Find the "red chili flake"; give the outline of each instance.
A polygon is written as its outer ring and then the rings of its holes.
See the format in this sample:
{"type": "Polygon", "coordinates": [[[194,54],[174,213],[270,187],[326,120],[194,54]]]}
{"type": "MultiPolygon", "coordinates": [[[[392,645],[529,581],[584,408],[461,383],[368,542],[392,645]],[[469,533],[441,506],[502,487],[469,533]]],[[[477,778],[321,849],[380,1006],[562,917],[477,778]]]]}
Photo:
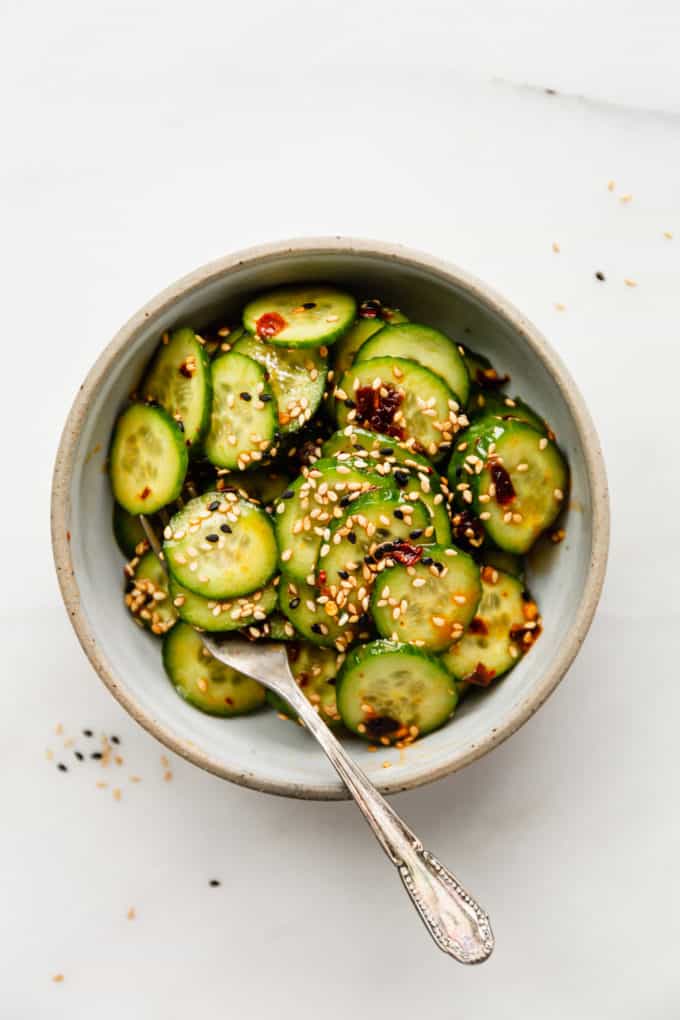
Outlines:
{"type": "Polygon", "coordinates": [[[399,439],[405,439],[405,429],[394,422],[394,416],[404,400],[403,394],[390,384],[386,384],[378,389],[374,389],[370,386],[360,387],[355,394],[358,422],[361,426],[388,436],[399,439]],[[386,396],[381,396],[381,389],[386,391],[386,396]]]}
{"type": "Polygon", "coordinates": [[[483,544],[485,535],[484,527],[481,521],[468,510],[464,510],[455,513],[452,519],[453,537],[456,544],[465,550],[477,549],[483,544]]]}
{"type": "Polygon", "coordinates": [[[318,574],[318,584],[321,586],[325,585],[327,578],[327,572],[324,570],[320,570],[318,574]]]}
{"type": "Polygon", "coordinates": [[[67,530],[66,535],[67,541],[70,542],[71,540],[71,532],[67,530]]]}
{"type": "Polygon", "coordinates": [[[270,338],[275,336],[283,330],[287,325],[286,320],[278,312],[268,312],[263,314],[260,318],[256,320],[256,331],[258,336],[262,338],[270,338]]]}
{"type": "Polygon", "coordinates": [[[362,302],[359,308],[359,318],[375,319],[382,313],[382,306],[380,301],[376,299],[369,299],[362,302]]]}
{"type": "Polygon", "coordinates": [[[472,684],[484,687],[488,686],[496,675],[496,671],[485,668],[484,663],[478,662],[473,672],[467,675],[464,680],[472,684]]]}
{"type": "Polygon", "coordinates": [[[395,560],[402,565],[407,566],[412,566],[420,560],[423,554],[423,546],[415,546],[405,541],[398,541],[393,543],[392,549],[387,555],[395,560]]]}
{"type": "Polygon", "coordinates": [[[468,628],[470,633],[478,635],[488,635],[489,631],[486,623],[482,617],[474,617],[471,622],[468,628]]]}
{"type": "Polygon", "coordinates": [[[496,490],[495,499],[499,506],[503,506],[512,502],[516,498],[516,493],[510,475],[503,465],[497,461],[493,461],[490,467],[491,476],[496,490]]]}
{"type": "Polygon", "coordinates": [[[232,706],[234,705],[234,701],[231,697],[227,696],[224,700],[227,705],[232,706]]]}
{"type": "Polygon", "coordinates": [[[524,626],[520,625],[513,626],[510,631],[510,637],[512,641],[518,643],[526,650],[532,646],[543,631],[539,622],[536,626],[528,628],[524,626]]]}
{"type": "Polygon", "coordinates": [[[140,499],[144,500],[148,498],[148,497],[151,493],[151,489],[147,486],[146,485],[140,494],[140,499]]]}
{"type": "Polygon", "coordinates": [[[180,365],[179,372],[183,377],[187,379],[191,379],[195,371],[188,366],[186,362],[184,362],[180,365]]]}

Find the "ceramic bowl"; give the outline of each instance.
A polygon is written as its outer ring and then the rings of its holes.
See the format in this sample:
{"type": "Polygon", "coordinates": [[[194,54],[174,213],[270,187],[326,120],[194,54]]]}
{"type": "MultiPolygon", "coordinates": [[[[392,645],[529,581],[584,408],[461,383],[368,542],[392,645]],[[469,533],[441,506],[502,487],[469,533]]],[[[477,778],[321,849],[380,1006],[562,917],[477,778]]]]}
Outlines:
{"type": "Polygon", "coordinates": [[[468,765],[511,735],[540,707],[567,671],[589,628],[603,584],[608,546],[608,497],[605,471],[597,435],[576,385],[540,333],[511,305],[465,272],[438,259],[391,244],[339,238],[279,242],[230,255],[200,269],[169,287],[133,316],[100,355],[80,389],[66,423],[56,461],[52,499],[53,548],[63,599],[80,642],[99,676],[130,714],[169,748],[214,774],[257,790],[302,798],[337,799],[347,795],[318,747],[299,726],[281,721],[272,710],[233,720],[219,720],[196,711],[178,697],[162,671],[159,641],[133,625],[122,602],[122,561],[111,532],[112,499],[104,462],[113,423],[163,331],[185,322],[198,328],[218,315],[234,320],[250,294],[282,283],[312,279],[330,281],[401,307],[411,319],[436,326],[488,356],[500,370],[512,373],[512,388],[548,418],[571,465],[572,491],[563,521],[567,539],[557,546],[545,542],[531,559],[528,583],[544,614],[544,632],[534,648],[502,682],[465,700],[452,722],[401,753],[392,749],[370,754],[363,742],[350,740],[351,752],[381,791],[388,793],[419,786],[468,765]]]}

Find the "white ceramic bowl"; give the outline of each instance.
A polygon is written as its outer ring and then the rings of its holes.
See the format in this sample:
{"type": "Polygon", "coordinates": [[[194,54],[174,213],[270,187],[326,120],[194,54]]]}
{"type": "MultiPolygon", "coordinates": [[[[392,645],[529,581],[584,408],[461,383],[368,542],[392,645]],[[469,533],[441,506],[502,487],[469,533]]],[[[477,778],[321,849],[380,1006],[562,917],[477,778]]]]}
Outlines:
{"type": "Polygon", "coordinates": [[[426,255],[385,243],[336,238],[291,240],[239,252],[195,271],[153,299],[124,326],[98,359],[78,393],[65,426],[55,468],[52,503],[53,548],[64,601],[83,648],[111,692],[139,723],[175,752],[222,777],[262,791],[305,798],[336,799],[347,794],[317,746],[300,727],[283,722],[271,711],[226,721],[204,715],[180,700],[163,673],[159,641],[132,625],[122,601],[122,561],[111,533],[112,501],[104,461],[114,420],[163,331],[183,322],[200,327],[218,314],[235,319],[249,294],[285,282],[314,279],[346,285],[362,296],[377,296],[404,309],[411,319],[436,326],[490,357],[495,366],[512,374],[512,388],[549,419],[570,462],[573,489],[565,521],[567,539],[560,545],[544,544],[532,560],[528,581],[544,615],[544,632],[534,648],[502,682],[465,700],[453,721],[400,754],[395,749],[372,755],[360,741],[351,741],[351,751],[379,789],[387,793],[417,786],[463,767],[508,737],[539,708],[566,672],[588,630],[603,583],[608,545],[608,498],[605,472],[597,436],[576,385],[538,331],[509,304],[463,271],[426,255]]]}

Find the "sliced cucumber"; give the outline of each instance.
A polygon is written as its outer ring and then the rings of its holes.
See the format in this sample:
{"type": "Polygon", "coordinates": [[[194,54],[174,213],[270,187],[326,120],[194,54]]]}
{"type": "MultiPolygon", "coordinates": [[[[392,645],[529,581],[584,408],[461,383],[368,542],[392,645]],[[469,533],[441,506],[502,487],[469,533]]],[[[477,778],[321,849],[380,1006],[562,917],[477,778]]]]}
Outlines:
{"type": "Polygon", "coordinates": [[[421,545],[433,544],[433,531],[427,510],[419,500],[412,501],[396,493],[388,491],[361,495],[331,528],[328,539],[321,546],[317,563],[317,582],[339,614],[368,612],[370,590],[377,574],[393,562],[406,562],[422,554],[421,545]]]}
{"type": "Polygon", "coordinates": [[[315,644],[326,647],[334,647],[339,651],[343,651],[356,639],[364,640],[371,636],[370,623],[364,620],[361,608],[356,606],[357,612],[344,611],[336,614],[332,599],[320,592],[318,588],[307,583],[298,581],[283,572],[279,588],[279,602],[281,610],[289,620],[297,632],[315,644]]]}
{"type": "Polygon", "coordinates": [[[485,356],[459,344],[459,349],[465,361],[468,371],[473,392],[477,393],[480,388],[487,389],[497,389],[509,381],[509,376],[500,375],[485,356]]]}
{"type": "Polygon", "coordinates": [[[404,744],[441,726],[453,715],[458,700],[455,682],[439,660],[424,653],[412,645],[383,640],[373,642],[350,652],[341,670],[337,684],[337,705],[343,721],[349,729],[365,738],[387,744],[394,742],[404,744]]]}
{"type": "Polygon", "coordinates": [[[153,514],[176,499],[181,491],[188,464],[187,448],[178,423],[161,407],[137,403],[127,408],[119,418],[115,426],[110,455],[110,475],[114,498],[130,514],[153,514]]]}
{"type": "Polygon", "coordinates": [[[290,486],[290,477],[279,469],[272,468],[250,470],[238,478],[239,488],[244,490],[250,498],[262,504],[268,511],[272,510],[274,505],[281,495],[290,486]]]}
{"type": "Polygon", "coordinates": [[[118,504],[114,502],[113,515],[113,529],[115,538],[119,548],[127,559],[132,558],[137,552],[138,546],[143,545],[145,550],[149,548],[145,533],[138,517],[129,513],[118,504]]]}
{"type": "Polygon", "coordinates": [[[259,683],[216,660],[203,645],[199,634],[188,624],[181,622],[166,637],[163,644],[163,663],[167,674],[179,695],[193,706],[210,715],[226,717],[242,715],[259,708],[265,702],[265,690],[259,683]]]}
{"type": "Polygon", "coordinates": [[[521,581],[507,573],[486,567],[482,573],[482,596],[476,613],[466,634],[458,641],[454,643],[441,660],[456,679],[464,683],[485,686],[511,669],[540,633],[540,620],[535,603],[525,600],[521,581]]]}
{"type": "Polygon", "coordinates": [[[248,332],[274,344],[286,347],[311,347],[333,344],[350,326],[356,314],[356,301],[352,296],[331,286],[320,284],[281,287],[259,296],[246,305],[243,314],[243,323],[248,332]]]}
{"type": "Polygon", "coordinates": [[[144,399],[159,403],[180,423],[187,446],[193,449],[198,447],[208,427],[210,416],[212,387],[209,361],[203,346],[192,329],[185,327],[165,336],[140,387],[140,392],[144,399]]]}
{"type": "Polygon", "coordinates": [[[444,494],[438,476],[426,458],[412,452],[394,440],[362,429],[354,429],[350,426],[336,433],[323,445],[324,456],[335,456],[339,462],[351,458],[356,468],[361,469],[368,467],[387,474],[388,467],[396,488],[409,497],[412,492],[417,492],[419,498],[428,509],[435,532],[436,541],[443,545],[451,542],[451,526],[444,494]],[[346,445],[353,453],[343,452],[346,445]],[[364,437],[370,437],[371,443],[364,437]]]}
{"type": "Polygon", "coordinates": [[[269,584],[249,595],[229,600],[208,599],[185,588],[172,578],[170,582],[170,593],[173,605],[180,618],[193,626],[209,632],[223,632],[238,629],[264,621],[269,613],[273,612],[278,603],[278,592],[275,584],[269,584]]]}
{"type": "Polygon", "coordinates": [[[339,428],[352,424],[404,440],[414,439],[419,450],[435,458],[450,448],[455,433],[467,424],[467,418],[459,413],[460,406],[453,393],[442,379],[416,362],[400,358],[383,357],[357,363],[344,375],[335,391],[337,416],[339,428]]]}
{"type": "Polygon", "coordinates": [[[510,397],[501,393],[479,390],[471,398],[469,405],[469,414],[473,421],[483,418],[496,417],[506,420],[516,420],[532,426],[543,434],[547,434],[550,430],[546,422],[528,405],[518,397],[510,397]]]}
{"type": "Polygon", "coordinates": [[[465,362],[455,342],[439,330],[416,323],[406,323],[395,325],[386,325],[363,343],[356,356],[355,361],[365,361],[376,358],[395,357],[414,360],[443,379],[450,388],[459,404],[463,405],[467,402],[470,386],[470,380],[465,362]]]}
{"type": "Polygon", "coordinates": [[[337,380],[350,368],[353,363],[357,352],[370,336],[376,333],[387,323],[397,323],[409,321],[399,310],[383,306],[381,302],[376,300],[362,303],[359,310],[359,317],[352,326],[341,338],[334,347],[333,356],[333,367],[337,380]]]}
{"type": "Polygon", "coordinates": [[[371,611],[378,631],[382,637],[411,643],[435,653],[443,650],[460,637],[473,617],[481,595],[480,571],[472,557],[452,547],[434,546],[425,550],[425,555],[417,562],[409,566],[397,564],[385,570],[374,588],[371,600],[371,611]]]}
{"type": "Polygon", "coordinates": [[[197,594],[210,599],[229,599],[255,592],[268,582],[276,570],[278,551],[271,519],[264,510],[230,492],[211,492],[193,499],[178,513],[174,515],[164,532],[164,551],[169,569],[177,582],[197,594]]]}
{"type": "Polygon", "coordinates": [[[265,452],[272,448],[277,432],[277,412],[272,390],[266,380],[264,368],[250,357],[231,351],[219,357],[212,364],[213,401],[210,428],[205,440],[205,452],[210,461],[218,467],[243,470],[262,460],[265,452]]]}
{"type": "Polygon", "coordinates": [[[269,343],[249,334],[244,334],[233,347],[233,351],[251,357],[264,367],[278,407],[278,425],[282,434],[296,432],[311,419],[321,404],[327,376],[327,360],[315,348],[289,349],[269,343]]]}
{"type": "MultiPolygon", "coordinates": [[[[319,647],[307,642],[291,642],[287,647],[288,658],[295,681],[322,718],[332,728],[340,723],[336,700],[336,678],[344,656],[332,649],[319,647]]],[[[296,720],[297,715],[284,699],[270,691],[267,691],[267,701],[276,711],[296,720]]]]}
{"type": "Polygon", "coordinates": [[[139,557],[135,557],[125,569],[129,578],[124,599],[126,605],[137,622],[157,635],[164,634],[173,627],[177,619],[177,613],[172,603],[168,589],[168,581],[162,565],[151,550],[139,557]]]}
{"type": "Polygon", "coordinates": [[[335,460],[319,460],[296,480],[283,494],[276,508],[275,525],[282,563],[287,573],[302,581],[312,572],[325,534],[333,520],[342,516],[347,505],[360,494],[375,489],[393,489],[392,478],[367,469],[354,467],[351,461],[341,463],[335,460]]]}
{"type": "Polygon", "coordinates": [[[525,423],[495,418],[482,420],[466,432],[464,439],[458,445],[449,469],[449,478],[459,500],[477,515],[490,539],[500,548],[521,556],[529,550],[539,535],[553,523],[564,504],[568,485],[568,471],[566,463],[555,443],[525,423]]]}

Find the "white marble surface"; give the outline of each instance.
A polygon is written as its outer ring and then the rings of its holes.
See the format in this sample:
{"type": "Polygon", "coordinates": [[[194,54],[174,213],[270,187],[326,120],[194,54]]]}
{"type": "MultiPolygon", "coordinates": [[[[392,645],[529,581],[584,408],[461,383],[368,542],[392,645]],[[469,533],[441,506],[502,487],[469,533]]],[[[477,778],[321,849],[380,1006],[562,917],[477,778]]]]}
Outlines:
{"type": "Polygon", "coordinates": [[[678,14],[674,4],[542,3],[468,5],[393,3],[104,3],[20,4],[11,0],[0,11],[3,156],[0,166],[2,226],[5,576],[0,617],[4,663],[0,693],[2,944],[1,1016],[9,1020],[222,1017],[344,1018],[385,1012],[485,1020],[664,1020],[680,1014],[678,891],[677,720],[680,713],[678,571],[678,334],[680,250],[680,114],[677,84],[678,14]],[[165,283],[222,252],[274,237],[335,232],[398,240],[460,262],[504,292],[546,332],[582,386],[599,428],[609,466],[613,508],[612,553],[607,586],[591,635],[566,681],[533,721],[495,753],[449,780],[396,798],[397,807],[491,910],[499,945],[489,965],[468,972],[433,950],[352,806],[288,802],[240,790],[173,759],[171,782],[163,782],[162,748],[130,721],[91,673],[62,610],[51,565],[47,515],[51,464],[67,406],[93,358],[123,320],[165,283]],[[99,790],[100,766],[71,762],[54,728],[61,722],[67,736],[87,726],[121,737],[124,762],[99,790]]]}

